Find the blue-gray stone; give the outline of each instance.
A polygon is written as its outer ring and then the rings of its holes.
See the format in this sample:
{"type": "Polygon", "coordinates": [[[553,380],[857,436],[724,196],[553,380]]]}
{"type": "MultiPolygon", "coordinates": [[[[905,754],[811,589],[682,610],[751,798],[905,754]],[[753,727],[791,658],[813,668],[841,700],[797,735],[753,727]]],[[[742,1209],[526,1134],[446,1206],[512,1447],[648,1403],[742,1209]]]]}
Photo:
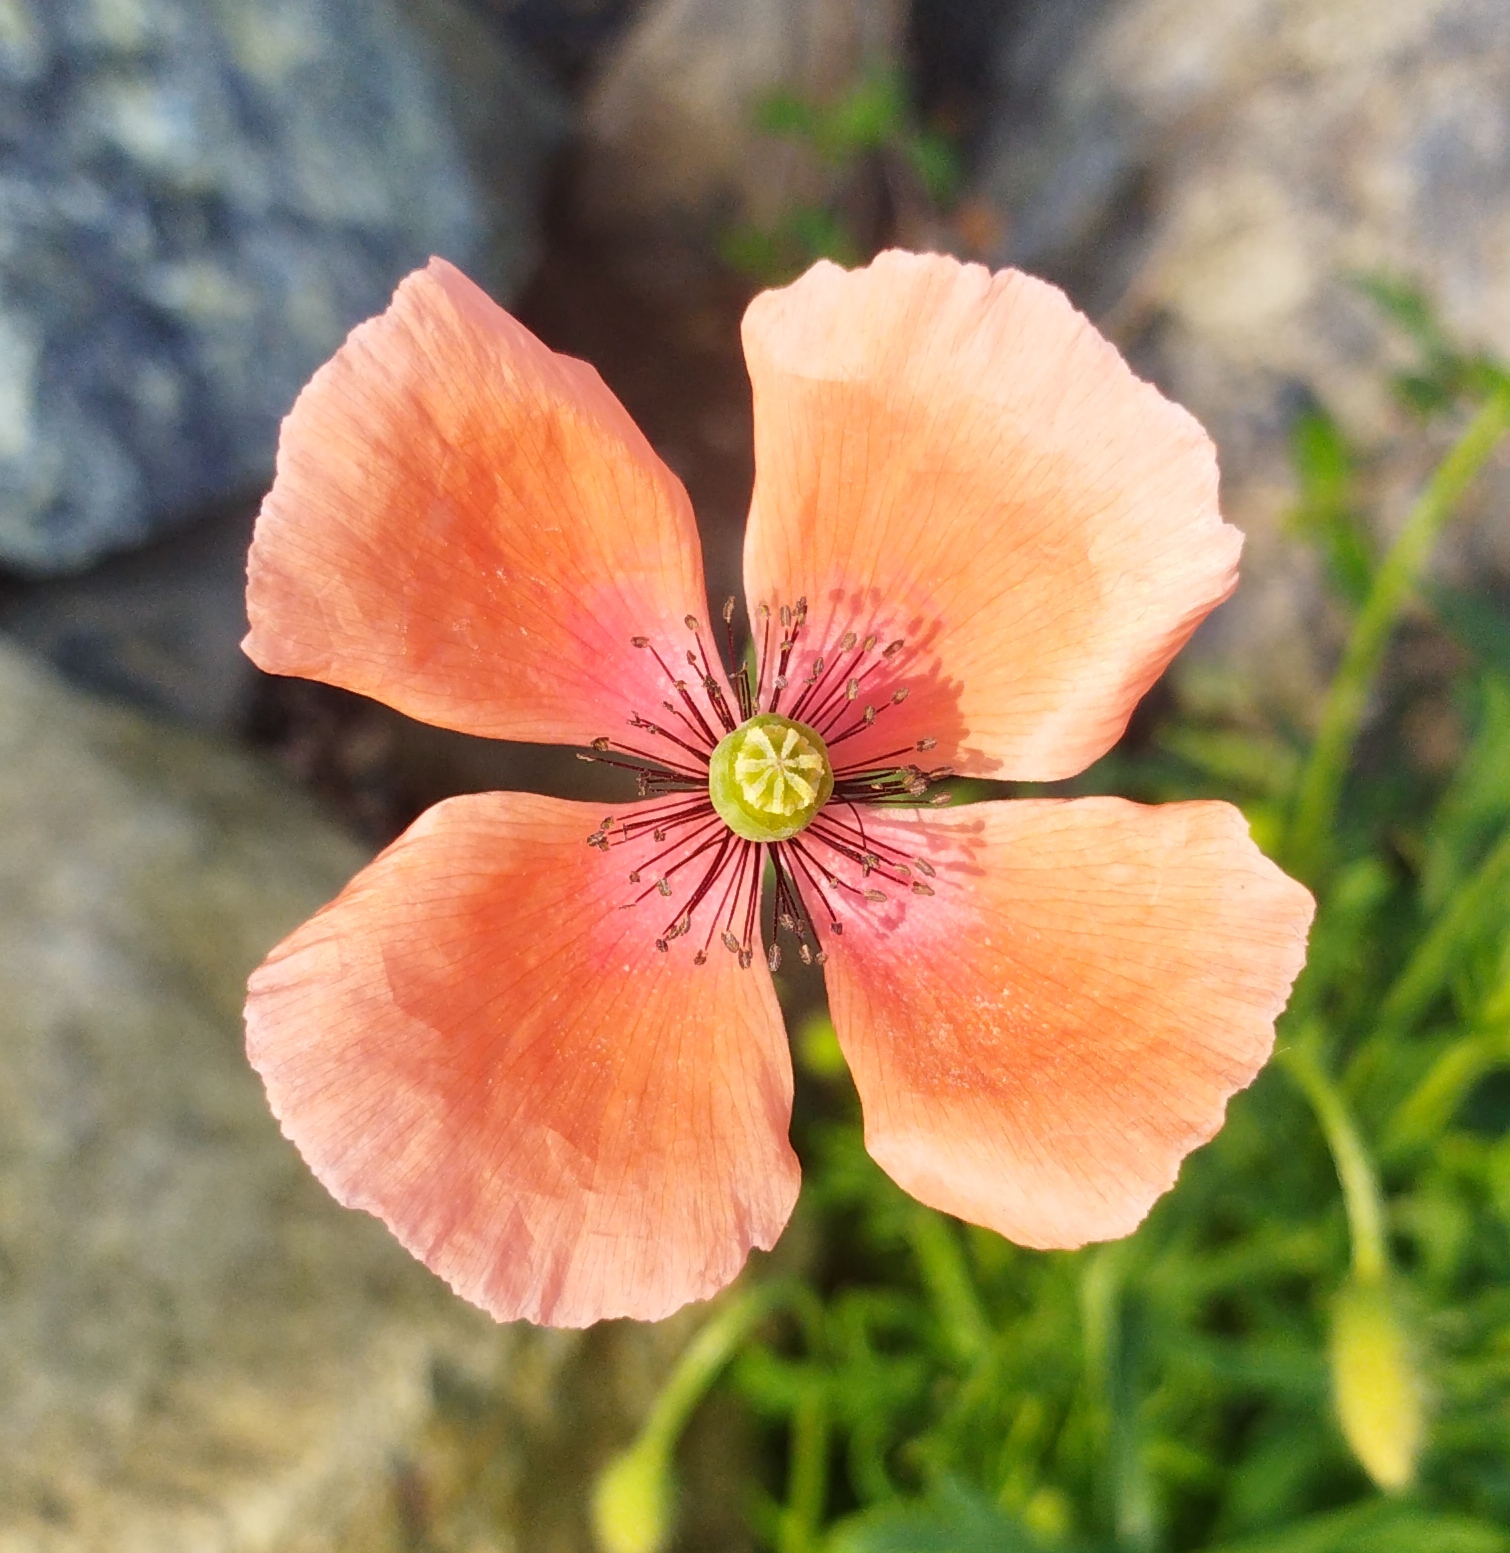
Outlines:
{"type": "MultiPolygon", "coordinates": [[[[269,478],[278,422],[305,380],[356,321],[383,308],[398,277],[436,251],[469,266],[482,254],[490,212],[467,166],[428,47],[391,0],[0,0],[0,566],[36,576],[74,569],[171,528],[215,500],[256,489],[269,478]]],[[[503,215],[527,222],[528,208],[503,215]]]]}

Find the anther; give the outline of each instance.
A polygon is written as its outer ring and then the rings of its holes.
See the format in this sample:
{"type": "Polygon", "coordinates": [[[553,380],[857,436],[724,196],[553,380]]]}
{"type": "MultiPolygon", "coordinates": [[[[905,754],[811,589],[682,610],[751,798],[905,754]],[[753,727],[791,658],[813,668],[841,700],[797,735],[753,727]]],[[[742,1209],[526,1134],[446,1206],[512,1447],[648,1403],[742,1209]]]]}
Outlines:
{"type": "Polygon", "coordinates": [[[898,639],[891,642],[883,651],[883,658],[890,659],[903,649],[905,643],[904,639],[898,639]]]}
{"type": "Polygon", "coordinates": [[[841,637],[839,645],[841,651],[848,651],[854,648],[858,639],[856,635],[853,631],[848,631],[841,637]]]}
{"type": "Polygon", "coordinates": [[[600,736],[592,740],[591,746],[594,751],[601,753],[606,753],[611,747],[611,742],[609,738],[605,736],[600,736]]]}
{"type": "Polygon", "coordinates": [[[792,622],[792,612],[790,607],[786,605],[782,605],[780,609],[779,617],[781,625],[785,629],[789,628],[792,622]]]}
{"type": "Polygon", "coordinates": [[[865,639],[863,645],[862,650],[866,652],[873,650],[880,638],[875,634],[869,634],[865,639]]]}
{"type": "Polygon", "coordinates": [[[662,953],[667,953],[669,949],[667,938],[656,938],[655,945],[656,950],[662,953]]]}
{"type": "Polygon", "coordinates": [[[798,951],[799,957],[804,965],[812,965],[813,959],[812,953],[808,945],[805,942],[799,943],[798,951]]]}
{"type": "Polygon", "coordinates": [[[656,878],[655,887],[660,894],[664,897],[669,897],[672,893],[672,889],[668,880],[663,876],[656,878]]]}
{"type": "Polygon", "coordinates": [[[635,636],[630,639],[632,646],[639,649],[643,649],[649,646],[649,639],[644,636],[635,636]]]}
{"type": "Polygon", "coordinates": [[[663,829],[658,827],[652,831],[653,840],[658,843],[663,843],[666,839],[667,832],[663,829]]]}
{"type": "Polygon", "coordinates": [[[932,896],[935,892],[929,885],[919,880],[914,880],[911,885],[912,893],[919,896],[932,896]]]}
{"type": "Polygon", "coordinates": [[[910,692],[908,687],[903,687],[898,689],[893,693],[892,698],[893,703],[900,703],[906,700],[910,692]]]}
{"type": "Polygon", "coordinates": [[[730,952],[738,955],[741,949],[738,941],[730,931],[726,930],[721,934],[721,941],[726,949],[730,952]]]}
{"type": "Polygon", "coordinates": [[[641,880],[641,874],[639,870],[635,870],[628,875],[628,879],[631,884],[638,884],[641,880]]]}
{"type": "Polygon", "coordinates": [[[729,596],[725,601],[722,607],[722,619],[727,624],[731,624],[733,620],[737,602],[733,596],[729,596]]]}
{"type": "Polygon", "coordinates": [[[850,678],[846,684],[845,693],[847,701],[854,701],[857,697],[860,686],[860,682],[858,678],[850,678]]]}
{"type": "Polygon", "coordinates": [[[919,739],[916,745],[916,749],[921,752],[925,752],[934,749],[938,742],[936,738],[930,736],[919,739]]]}
{"type": "Polygon", "coordinates": [[[741,969],[749,969],[753,962],[753,949],[742,949],[738,951],[737,958],[738,964],[741,969]]]}
{"type": "Polygon", "coordinates": [[[915,857],[912,861],[917,870],[930,878],[936,877],[936,871],[933,865],[923,858],[919,857],[915,857]]]}
{"type": "Polygon", "coordinates": [[[934,796],[930,799],[930,805],[934,807],[942,807],[948,805],[951,801],[951,795],[947,793],[942,793],[934,796]]]}
{"type": "Polygon", "coordinates": [[[684,623],[688,630],[696,633],[698,630],[698,622],[695,616],[689,614],[684,617],[684,623]]]}
{"type": "Polygon", "coordinates": [[[843,924],[836,920],[830,922],[830,930],[836,936],[842,936],[843,932],[843,924]]]}
{"type": "Polygon", "coordinates": [[[773,942],[768,950],[767,961],[769,968],[773,973],[779,970],[781,962],[781,950],[779,944],[773,942]]]}
{"type": "Polygon", "coordinates": [[[880,890],[873,888],[868,888],[862,892],[865,899],[870,902],[875,903],[881,903],[887,900],[886,895],[880,890]]]}
{"type": "Polygon", "coordinates": [[[705,951],[700,949],[693,955],[693,964],[700,966],[706,964],[707,959],[707,955],[705,951]]]}

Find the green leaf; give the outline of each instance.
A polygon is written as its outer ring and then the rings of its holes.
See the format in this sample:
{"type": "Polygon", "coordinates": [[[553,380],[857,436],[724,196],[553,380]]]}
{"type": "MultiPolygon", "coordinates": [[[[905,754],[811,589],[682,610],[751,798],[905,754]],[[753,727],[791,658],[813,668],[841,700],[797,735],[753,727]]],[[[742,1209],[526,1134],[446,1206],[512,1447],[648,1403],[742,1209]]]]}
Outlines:
{"type": "Polygon", "coordinates": [[[1479,716],[1472,741],[1431,821],[1421,879],[1422,900],[1429,914],[1440,912],[1492,846],[1510,819],[1510,682],[1486,675],[1481,688],[1479,716]]]}
{"type": "Polygon", "coordinates": [[[1294,747],[1273,736],[1240,730],[1177,725],[1159,731],[1157,742],[1163,748],[1182,758],[1221,785],[1284,801],[1291,799],[1300,770],[1300,756],[1294,747]]]}
{"type": "MultiPolygon", "coordinates": [[[[836,1525],[826,1544],[826,1553],[1044,1553],[1045,1545],[1031,1535],[1023,1523],[1000,1509],[992,1500],[952,1482],[924,1503],[886,1505],[850,1518],[836,1525]]],[[[1056,1542],[1055,1553],[1097,1553],[1089,1544],[1056,1542]]]]}
{"type": "Polygon", "coordinates": [[[817,133],[818,113],[813,104],[788,89],[779,89],[764,97],[757,105],[755,118],[758,126],[768,133],[782,138],[811,141],[817,133]]]}
{"type": "Polygon", "coordinates": [[[1510,608],[1491,598],[1457,589],[1438,583],[1429,583],[1422,590],[1439,621],[1454,638],[1478,658],[1485,668],[1510,680],[1510,608]]]}
{"type": "Polygon", "coordinates": [[[908,121],[908,102],[904,84],[899,74],[891,71],[877,71],[862,77],[848,93],[821,114],[818,138],[819,148],[835,160],[848,160],[866,152],[879,149],[898,140],[905,131],[908,121]]]}
{"type": "Polygon", "coordinates": [[[1211,1548],[1208,1553],[1506,1553],[1510,1548],[1510,1535],[1484,1521],[1381,1501],[1375,1501],[1309,1518],[1280,1530],[1211,1548]]]}
{"type": "Polygon", "coordinates": [[[1289,522],[1294,530],[1319,548],[1333,586],[1345,602],[1356,608],[1368,597],[1375,565],[1374,548],[1358,512],[1354,454],[1334,419],[1317,407],[1301,415],[1291,429],[1291,460],[1300,483],[1300,498],[1289,522]]]}
{"type": "Polygon", "coordinates": [[[925,132],[919,132],[903,140],[902,151],[918,176],[930,198],[940,204],[947,204],[957,194],[964,176],[960,157],[953,144],[942,136],[925,132]]]}

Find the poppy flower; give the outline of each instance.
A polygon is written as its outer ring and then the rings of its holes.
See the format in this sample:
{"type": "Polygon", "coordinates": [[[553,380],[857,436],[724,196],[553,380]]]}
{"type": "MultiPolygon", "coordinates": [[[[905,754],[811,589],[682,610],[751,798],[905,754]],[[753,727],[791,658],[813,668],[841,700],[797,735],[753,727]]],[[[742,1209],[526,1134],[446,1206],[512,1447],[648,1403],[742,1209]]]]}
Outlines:
{"type": "Polygon", "coordinates": [[[1109,798],[931,805],[946,774],[1042,781],[1071,777],[1117,741],[1137,701],[1235,579],[1241,536],[1219,519],[1214,451],[1197,422],[1138,378],[1056,289],[1022,274],[890,252],[852,273],[826,263],[750,304],[742,330],[754,397],[756,479],[743,559],[754,666],[734,656],[732,603],[710,631],[695,522],[685,492],[590,366],[551,352],[447,263],[431,261],[313,377],[289,415],[249,560],[249,654],[266,671],[321,679],[470,735],[564,744],[631,770],[638,796],[612,809],[517,792],[468,795],[437,804],[267,959],[249,984],[248,1049],[284,1130],[339,1201],[372,1212],[460,1294],[496,1315],[571,1327],[612,1316],[656,1318],[719,1289],[782,1231],[799,1189],[789,1132],[793,1073],[770,970],[781,951],[820,962],[875,1160],[919,1200],[1035,1247],[1069,1247],[1130,1232],[1270,1053],[1274,1022],[1303,959],[1311,897],[1258,853],[1237,810],[1212,801],[1148,807],[1109,798]],[[774,877],[771,937],[761,915],[762,872],[774,877]]]}

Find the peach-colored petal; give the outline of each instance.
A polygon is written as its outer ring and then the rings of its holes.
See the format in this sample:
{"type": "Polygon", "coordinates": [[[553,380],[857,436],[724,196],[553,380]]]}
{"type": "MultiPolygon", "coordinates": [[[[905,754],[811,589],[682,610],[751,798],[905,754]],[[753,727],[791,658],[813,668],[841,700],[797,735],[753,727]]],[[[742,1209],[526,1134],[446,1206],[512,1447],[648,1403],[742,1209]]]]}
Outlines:
{"type": "Polygon", "coordinates": [[[1234,588],[1241,536],[1218,518],[1215,452],[1199,424],[1135,375],[1057,289],[1013,270],[997,274],[944,257],[889,252],[855,273],[821,262],[790,287],[756,297],[744,319],[744,347],[754,390],[756,481],[744,558],[751,607],[808,598],[813,651],[824,651],[846,628],[909,642],[888,684],[908,684],[912,697],[850,746],[856,758],[927,735],[938,738],[937,761],[973,774],[1051,781],[1074,774],[1116,742],[1137,702],[1204,616],[1234,588]]]}
{"type": "Polygon", "coordinates": [[[770,1247],[785,1223],[798,1191],[798,1167],[786,1137],[793,1085],[779,1007],[762,964],[741,971],[729,955],[695,967],[689,954],[656,954],[647,909],[623,912],[624,872],[585,842],[602,817],[598,808],[535,796],[497,793],[453,799],[432,809],[318,915],[278,947],[252,978],[247,1009],[248,1049],[285,1131],[337,1199],[380,1216],[405,1245],[465,1297],[499,1317],[578,1327],[609,1316],[657,1318],[730,1282],[753,1246],[770,1247]]]}
{"type": "Polygon", "coordinates": [[[987,803],[869,825],[873,844],[933,862],[930,898],[887,885],[888,901],[842,908],[843,936],[825,930],[826,974],[836,1030],[861,1094],[869,1152],[904,1188],[923,1201],[1033,1247],[1071,1247],[1128,1233],[1174,1181],[1182,1158],[1220,1128],[1227,1098],[1250,1082],[1271,1051],[1274,1021],[1303,962],[1312,897],[1258,852],[1237,809],[1211,801],[1146,807],[1111,798],[987,803]]]}
{"type": "Polygon", "coordinates": [[[303,391],[281,430],[276,481],[261,510],[249,562],[247,652],[267,671],[316,678],[373,696],[415,717],[484,736],[582,744],[620,728],[630,707],[653,712],[668,692],[652,658],[629,647],[633,635],[689,646],[683,617],[706,610],[699,545],[687,496],[591,367],[551,352],[448,263],[434,260],[402,282],[387,313],[360,326],[303,391]]]}

